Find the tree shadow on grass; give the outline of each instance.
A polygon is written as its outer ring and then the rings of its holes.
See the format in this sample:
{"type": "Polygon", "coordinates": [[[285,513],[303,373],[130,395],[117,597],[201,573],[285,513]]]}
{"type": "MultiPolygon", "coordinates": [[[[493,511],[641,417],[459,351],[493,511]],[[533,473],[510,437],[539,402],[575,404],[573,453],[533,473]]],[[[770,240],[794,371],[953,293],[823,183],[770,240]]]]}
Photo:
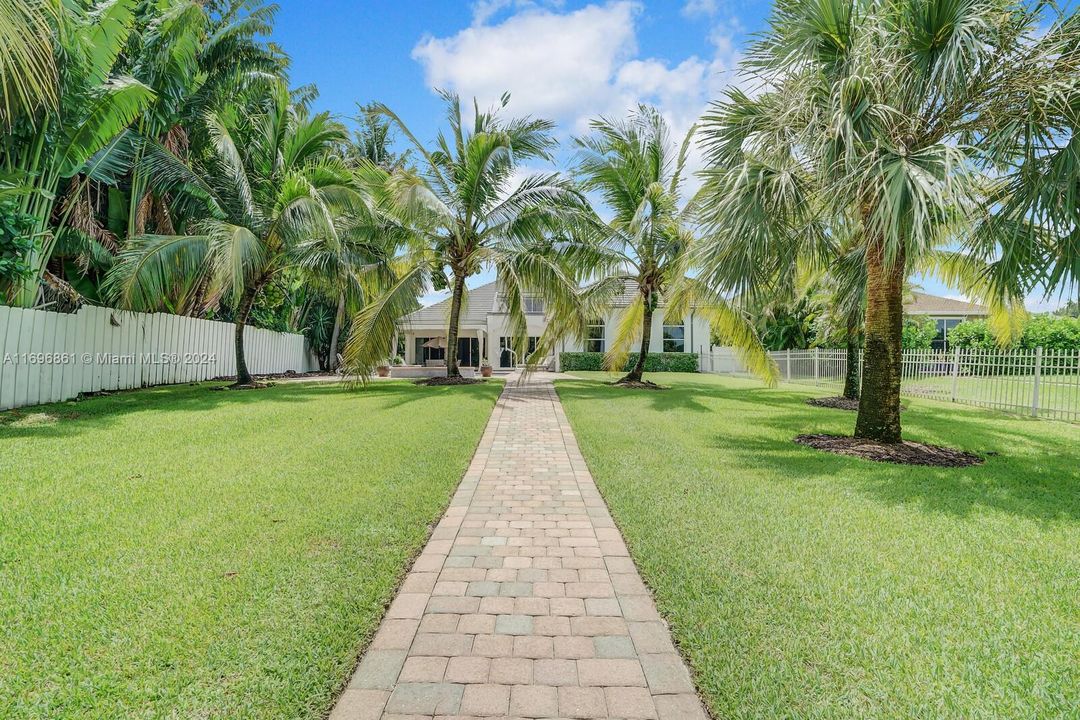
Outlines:
{"type": "Polygon", "coordinates": [[[843,483],[889,505],[916,505],[927,512],[964,516],[990,509],[1045,521],[1080,520],[1080,475],[1074,469],[1080,455],[1070,454],[1068,441],[1051,427],[1044,436],[1028,421],[1018,418],[995,417],[981,418],[970,414],[920,407],[905,414],[905,436],[912,440],[957,448],[978,454],[986,460],[983,465],[964,468],[944,468],[905,466],[837,455],[794,444],[794,436],[807,431],[849,435],[853,421],[822,420],[814,408],[809,414],[793,407],[783,416],[760,416],[754,419],[754,435],[715,434],[712,445],[738,459],[738,464],[764,471],[758,475],[776,482],[811,479],[843,483]]]}
{"type": "MultiPolygon", "coordinates": [[[[925,401],[910,401],[902,420],[907,439],[956,448],[978,454],[987,460],[983,465],[965,468],[942,468],[902,466],[831,454],[795,444],[793,438],[801,433],[851,434],[856,416],[806,405],[805,398],[821,394],[820,388],[771,389],[747,383],[734,387],[707,378],[678,380],[674,389],[665,393],[630,394],[585,380],[558,383],[559,393],[568,400],[592,400],[609,404],[614,417],[641,408],[637,398],[645,398],[651,409],[662,411],[688,410],[715,415],[715,420],[695,419],[693,423],[705,425],[705,446],[727,456],[716,460],[725,472],[738,472],[740,468],[756,470],[755,476],[778,484],[809,480],[845,484],[880,502],[892,505],[915,505],[927,512],[962,516],[992,510],[1044,521],[1080,521],[1080,452],[1075,438],[1080,432],[1074,426],[925,401]]],[[[655,437],[656,443],[667,446],[665,437],[655,437]]]]}
{"type": "Polygon", "coordinates": [[[82,400],[27,407],[0,412],[0,441],[11,438],[65,438],[110,426],[127,414],[150,411],[158,412],[199,413],[226,407],[250,407],[252,413],[258,413],[259,409],[285,404],[299,405],[322,398],[349,396],[380,399],[379,409],[392,409],[435,397],[455,393],[478,397],[498,390],[475,390],[488,386],[481,385],[457,387],[421,387],[409,382],[387,382],[373,383],[365,387],[313,382],[287,382],[256,390],[223,390],[227,383],[213,382],[160,386],[93,396],[82,400]]]}

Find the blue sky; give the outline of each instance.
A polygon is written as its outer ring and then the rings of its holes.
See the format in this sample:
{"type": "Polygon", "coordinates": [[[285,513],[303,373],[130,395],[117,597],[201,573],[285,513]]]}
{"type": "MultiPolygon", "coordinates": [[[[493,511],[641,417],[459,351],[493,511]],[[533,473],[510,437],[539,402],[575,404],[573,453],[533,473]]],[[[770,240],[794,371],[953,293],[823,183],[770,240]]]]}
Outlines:
{"type": "MultiPolygon", "coordinates": [[[[274,38],[293,58],[292,84],[315,83],[321,92],[317,107],[345,117],[355,114],[357,103],[384,102],[395,110],[422,141],[433,138],[441,124],[442,105],[433,88],[456,90],[463,98],[478,97],[482,105],[493,104],[505,90],[511,92],[510,112],[546,117],[557,121],[562,139],[586,131],[588,120],[600,114],[619,115],[642,102],[660,106],[679,137],[727,86],[740,81],[734,70],[753,33],[764,28],[771,3],[748,0],[612,0],[591,2],[568,0],[282,0],[274,38]]],[[[956,297],[956,292],[932,280],[921,281],[924,291],[956,297]]],[[[472,279],[470,286],[491,280],[488,274],[472,279]]],[[[1032,301],[1031,309],[1045,307],[1032,301]]]]}

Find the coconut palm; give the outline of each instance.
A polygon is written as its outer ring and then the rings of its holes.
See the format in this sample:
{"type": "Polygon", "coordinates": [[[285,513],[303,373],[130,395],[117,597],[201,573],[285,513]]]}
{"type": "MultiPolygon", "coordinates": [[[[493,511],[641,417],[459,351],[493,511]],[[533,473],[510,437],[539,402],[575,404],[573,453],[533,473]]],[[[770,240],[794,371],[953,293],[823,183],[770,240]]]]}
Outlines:
{"type": "Polygon", "coordinates": [[[584,292],[592,312],[629,288],[633,295],[619,323],[615,338],[604,359],[606,369],[621,370],[626,366],[633,343],[640,345],[635,363],[619,383],[642,383],[656,311],[664,301],[664,315],[680,322],[691,307],[712,323],[714,334],[737,349],[749,370],[771,381],[775,378],[775,365],[768,357],[746,315],[694,275],[693,258],[698,239],[689,223],[695,209],[695,202],[681,203],[681,192],[688,149],[695,129],[691,129],[679,149],[674,146],[666,123],[657,109],[643,106],[624,120],[597,119],[591,123],[592,134],[577,139],[576,174],[585,190],[599,194],[612,217],[608,223],[595,222],[590,229],[594,244],[603,252],[592,261],[599,279],[584,292]]]}
{"type": "Polygon", "coordinates": [[[123,306],[134,309],[159,309],[164,299],[198,292],[208,303],[225,296],[234,308],[237,385],[249,385],[252,381],[244,357],[243,330],[253,306],[263,289],[278,276],[294,268],[321,263],[326,244],[312,241],[312,236],[337,237],[336,213],[361,211],[367,201],[355,184],[352,173],[330,154],[346,136],[344,128],[324,114],[309,115],[304,108],[293,103],[285,84],[278,84],[261,113],[238,126],[229,126],[213,115],[207,121],[215,149],[210,159],[184,178],[186,192],[204,199],[207,217],[193,223],[189,235],[145,235],[130,239],[106,283],[123,306]]]}
{"type": "Polygon", "coordinates": [[[510,98],[504,94],[500,106],[484,112],[474,102],[472,127],[463,119],[459,97],[445,92],[449,135],[440,133],[433,148],[426,148],[391,109],[380,105],[374,109],[388,117],[413,147],[419,170],[398,167],[387,174],[383,183],[385,204],[401,225],[409,230],[412,240],[399,258],[408,269],[386,293],[370,302],[354,319],[344,355],[348,371],[363,379],[391,355],[397,320],[414,308],[427,288],[450,289],[451,301],[447,331],[446,361],[448,378],[459,378],[458,341],[461,314],[467,300],[466,279],[486,268],[494,269],[516,347],[522,348],[526,340],[525,296],[541,293],[551,307],[573,302],[578,276],[566,267],[560,249],[567,220],[583,212],[587,203],[567,181],[555,173],[530,175],[518,180],[524,161],[549,160],[554,144],[551,121],[529,118],[504,119],[501,114],[510,98]]]}
{"type": "MultiPolygon", "coordinates": [[[[865,354],[856,436],[883,442],[900,442],[899,396],[904,282],[910,273],[933,264],[950,240],[981,243],[969,250],[975,262],[953,261],[951,271],[975,268],[992,254],[986,234],[975,232],[997,206],[986,192],[991,183],[982,171],[1012,156],[1014,147],[987,141],[1010,120],[994,95],[1050,60],[1032,51],[1042,7],[1000,0],[903,0],[887,3],[848,0],[778,1],[764,36],[751,49],[743,69],[762,83],[761,92],[752,96],[734,89],[705,117],[703,134],[709,167],[704,207],[712,238],[702,258],[707,278],[752,293],[766,294],[780,267],[798,257],[827,261],[834,251],[834,238],[813,228],[827,227],[832,218],[853,218],[866,271],[865,354]]],[[[1006,279],[987,300],[1001,312],[1020,300],[1023,287],[1016,277],[1006,279]]],[[[976,296],[987,289],[973,274],[954,273],[952,277],[970,281],[963,289],[976,296]]]]}

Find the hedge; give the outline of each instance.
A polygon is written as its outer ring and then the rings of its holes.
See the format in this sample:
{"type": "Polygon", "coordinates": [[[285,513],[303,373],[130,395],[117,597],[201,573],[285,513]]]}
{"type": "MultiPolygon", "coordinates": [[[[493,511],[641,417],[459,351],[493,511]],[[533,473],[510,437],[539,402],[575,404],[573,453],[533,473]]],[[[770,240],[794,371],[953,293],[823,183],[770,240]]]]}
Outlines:
{"type": "MultiPolygon", "coordinates": [[[[648,353],[646,360],[645,372],[698,372],[698,353],[648,353]]],[[[603,364],[604,353],[594,352],[562,352],[560,356],[560,363],[562,371],[598,371],[604,369],[603,364]]],[[[624,369],[625,372],[632,368],[638,357],[636,353],[632,353],[624,369]]]]}
{"type": "MultiPolygon", "coordinates": [[[[1021,336],[1012,347],[1022,349],[1034,349],[1041,347],[1047,350],[1058,350],[1073,351],[1080,350],[1080,319],[1067,317],[1037,316],[1025,322],[1021,336]]],[[[985,320],[964,321],[949,332],[949,347],[993,350],[999,347],[985,320]]]]}

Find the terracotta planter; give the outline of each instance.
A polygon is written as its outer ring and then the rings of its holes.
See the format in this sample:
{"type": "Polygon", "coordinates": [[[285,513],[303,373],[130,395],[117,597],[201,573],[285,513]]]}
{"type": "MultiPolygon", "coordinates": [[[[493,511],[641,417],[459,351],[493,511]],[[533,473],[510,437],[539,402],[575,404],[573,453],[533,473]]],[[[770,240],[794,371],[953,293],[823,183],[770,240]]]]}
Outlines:
{"type": "Polygon", "coordinates": [[[376,372],[379,377],[389,377],[390,373],[390,366],[379,366],[376,368],[376,372]]]}
{"type": "Polygon", "coordinates": [[[492,367],[488,365],[483,365],[485,366],[481,366],[481,375],[486,378],[492,376],[492,367]]]}

